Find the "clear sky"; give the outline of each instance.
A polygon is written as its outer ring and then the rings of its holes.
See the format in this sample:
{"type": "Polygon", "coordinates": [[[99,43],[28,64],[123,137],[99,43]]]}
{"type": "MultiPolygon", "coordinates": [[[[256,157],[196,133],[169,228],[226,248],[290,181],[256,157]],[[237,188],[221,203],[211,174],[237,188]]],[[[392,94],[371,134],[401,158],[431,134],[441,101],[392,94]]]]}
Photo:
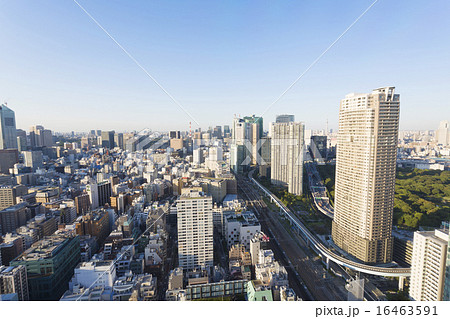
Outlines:
{"type": "MultiPolygon", "coordinates": [[[[78,0],[193,116],[205,130],[208,126],[230,124],[234,115],[260,115],[374,0],[337,1],[333,0],[277,1],[170,1],[78,0]]],[[[29,126],[39,124],[56,131],[86,131],[92,129],[113,129],[120,131],[148,128],[155,130],[188,129],[191,119],[162,92],[72,0],[0,0],[0,103],[5,101],[16,113],[17,127],[29,130],[29,126]]],[[[450,18],[450,0],[380,0],[264,117],[265,123],[273,121],[277,113],[293,114],[309,128],[323,129],[328,118],[330,128],[337,128],[339,100],[351,92],[369,92],[376,87],[393,85],[401,96],[401,129],[436,129],[440,120],[450,118],[450,18]]]]}

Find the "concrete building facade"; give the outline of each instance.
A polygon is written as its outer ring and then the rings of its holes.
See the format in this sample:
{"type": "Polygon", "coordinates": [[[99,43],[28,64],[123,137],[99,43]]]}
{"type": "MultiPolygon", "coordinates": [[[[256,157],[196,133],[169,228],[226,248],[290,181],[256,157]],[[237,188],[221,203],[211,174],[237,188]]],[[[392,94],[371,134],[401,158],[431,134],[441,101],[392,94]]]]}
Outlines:
{"type": "Polygon", "coordinates": [[[445,277],[445,269],[447,257],[447,252],[449,237],[448,230],[443,230],[437,229],[434,231],[417,231],[414,235],[414,243],[411,273],[410,288],[409,292],[411,300],[422,301],[438,301],[443,300],[445,277]]]}
{"type": "Polygon", "coordinates": [[[393,247],[392,228],[394,196],[400,99],[399,94],[395,94],[395,87],[378,88],[367,94],[349,94],[341,101],[340,108],[336,172],[335,211],[332,229],[332,237],[335,243],[342,249],[364,262],[371,263],[387,263],[391,261],[393,247]]]}
{"type": "Polygon", "coordinates": [[[199,192],[194,191],[184,193],[177,201],[177,216],[178,238],[178,247],[179,265],[183,270],[206,269],[213,266],[213,225],[212,196],[206,196],[199,192]]]}
{"type": "Polygon", "coordinates": [[[290,122],[288,123],[271,123],[271,130],[272,134],[271,143],[271,180],[272,184],[283,186],[287,186],[290,193],[297,195],[303,195],[303,169],[304,135],[304,124],[299,122],[290,122]]]}

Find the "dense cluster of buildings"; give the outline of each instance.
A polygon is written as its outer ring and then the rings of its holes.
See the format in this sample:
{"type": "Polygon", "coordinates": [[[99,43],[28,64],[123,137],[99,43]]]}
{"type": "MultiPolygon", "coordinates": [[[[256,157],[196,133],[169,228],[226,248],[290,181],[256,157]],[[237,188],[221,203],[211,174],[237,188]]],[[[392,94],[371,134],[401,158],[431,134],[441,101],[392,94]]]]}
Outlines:
{"type": "Polygon", "coordinates": [[[236,175],[248,172],[251,167],[258,167],[260,176],[296,195],[304,194],[303,163],[312,160],[319,164],[336,163],[336,198],[331,237],[338,249],[360,261],[371,264],[386,264],[398,259],[411,268],[410,295],[413,300],[448,300],[450,293],[450,264],[448,228],[405,235],[401,230],[392,232],[392,220],[396,166],[438,169],[448,169],[450,138],[448,122],[443,121],[436,132],[402,133],[398,136],[400,98],[393,87],[384,87],[367,94],[349,94],[340,103],[339,133],[306,130],[303,122],[296,122],[293,115],[281,115],[264,131],[262,116],[234,117],[232,125],[191,132],[172,131],[163,134],[146,131],[127,133],[93,130],[87,134],[55,135],[40,125],[31,127],[29,133],[16,129],[14,112],[4,104],[0,108],[0,299],[5,300],[213,300],[299,300],[289,285],[288,273],[282,264],[276,260],[256,215],[239,196],[236,175]]]}
{"type": "MultiPolygon", "coordinates": [[[[214,127],[203,133],[200,129],[192,133],[172,131],[167,134],[158,134],[146,131],[131,133],[120,133],[94,130],[81,136],[74,134],[56,136],[41,126],[33,126],[28,133],[15,128],[14,112],[2,104],[2,147],[0,151],[0,228],[1,296],[5,300],[153,300],[174,299],[164,290],[165,282],[186,290],[186,299],[199,299],[196,293],[199,286],[212,288],[209,298],[217,296],[216,288],[223,287],[223,296],[245,299],[248,282],[270,274],[287,274],[273,259],[251,264],[250,251],[252,240],[262,229],[255,215],[237,195],[237,182],[230,165],[232,135],[229,127],[214,127]],[[226,261],[231,253],[230,266],[221,266],[215,254],[220,245],[226,261]],[[182,284],[170,283],[169,278],[178,277],[181,272],[182,284]],[[244,259],[235,258],[234,249],[242,252],[244,259]],[[267,271],[255,273],[256,265],[267,271]]],[[[247,123],[257,120],[252,135],[255,142],[263,137],[262,118],[248,117],[247,123]]],[[[279,287],[291,292],[286,278],[283,284],[261,281],[265,285],[278,291],[274,299],[280,299],[279,287]]]]}
{"type": "Polygon", "coordinates": [[[398,163],[399,167],[423,169],[442,170],[450,170],[450,126],[449,121],[443,119],[436,130],[416,131],[403,131],[399,132],[399,156],[398,163]]]}

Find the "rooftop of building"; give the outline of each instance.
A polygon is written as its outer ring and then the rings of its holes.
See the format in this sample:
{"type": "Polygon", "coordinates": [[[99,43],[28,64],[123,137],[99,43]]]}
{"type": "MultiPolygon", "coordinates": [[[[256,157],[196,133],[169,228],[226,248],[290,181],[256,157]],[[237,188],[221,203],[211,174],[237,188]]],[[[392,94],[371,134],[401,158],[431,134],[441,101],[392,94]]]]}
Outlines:
{"type": "Polygon", "coordinates": [[[93,261],[83,262],[78,264],[76,267],[76,269],[91,269],[100,268],[111,267],[114,263],[114,261],[112,260],[95,260],[93,261]]]}
{"type": "Polygon", "coordinates": [[[106,215],[104,214],[108,215],[108,213],[105,209],[101,208],[93,211],[91,211],[87,213],[83,216],[83,220],[84,218],[92,220],[97,221],[101,219],[106,215]]]}
{"type": "Polygon", "coordinates": [[[43,239],[33,244],[30,248],[25,251],[14,260],[17,261],[26,261],[39,260],[53,257],[68,240],[69,242],[70,238],[63,234],[54,234],[43,239]]]}
{"type": "Polygon", "coordinates": [[[18,210],[23,208],[27,206],[29,204],[26,202],[21,202],[23,203],[19,203],[15,205],[8,207],[0,211],[0,213],[3,212],[10,212],[18,210]]]}
{"type": "Polygon", "coordinates": [[[180,196],[179,200],[188,200],[205,199],[211,199],[212,201],[212,196],[209,196],[202,192],[194,189],[193,190],[189,192],[185,192],[180,196]]]}
{"type": "Polygon", "coordinates": [[[243,211],[235,214],[231,214],[226,217],[228,222],[236,221],[239,222],[244,226],[255,226],[259,225],[259,221],[255,215],[252,211],[243,211]]]}
{"type": "Polygon", "coordinates": [[[416,233],[421,235],[441,242],[444,244],[448,244],[449,240],[449,229],[445,229],[441,228],[442,229],[437,229],[430,231],[417,231],[416,233]]]}
{"type": "Polygon", "coordinates": [[[2,274],[6,274],[11,272],[21,267],[22,266],[0,266],[0,275],[2,274]]]}
{"type": "Polygon", "coordinates": [[[252,280],[251,282],[256,292],[257,291],[266,291],[271,290],[271,287],[267,285],[266,285],[260,280],[252,280]]]}
{"type": "Polygon", "coordinates": [[[174,269],[170,272],[170,276],[182,276],[183,274],[183,269],[182,267],[178,267],[174,269]]]}

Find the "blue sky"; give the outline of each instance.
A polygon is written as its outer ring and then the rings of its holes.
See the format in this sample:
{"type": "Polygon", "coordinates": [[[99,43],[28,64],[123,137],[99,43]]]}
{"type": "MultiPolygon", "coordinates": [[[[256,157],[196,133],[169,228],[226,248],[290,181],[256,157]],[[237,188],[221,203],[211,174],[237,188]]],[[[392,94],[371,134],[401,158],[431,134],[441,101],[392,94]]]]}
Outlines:
{"type": "MultiPolygon", "coordinates": [[[[371,4],[373,0],[341,1],[330,0],[290,1],[166,1],[78,0],[192,115],[203,127],[230,124],[234,115],[259,115],[371,4]]],[[[72,0],[0,0],[0,100],[16,111],[17,127],[27,129],[30,125],[41,124],[55,131],[85,131],[91,129],[113,129],[120,131],[147,128],[155,130],[188,129],[191,119],[176,106],[89,18],[72,0]]],[[[394,85],[401,96],[401,129],[436,129],[441,119],[450,119],[450,36],[450,1],[380,0],[289,92],[264,115],[265,123],[273,121],[276,114],[285,113],[295,114],[296,120],[305,121],[307,128],[324,129],[327,117],[331,128],[337,129],[339,100],[351,92],[368,92],[380,86],[394,85]]]]}

